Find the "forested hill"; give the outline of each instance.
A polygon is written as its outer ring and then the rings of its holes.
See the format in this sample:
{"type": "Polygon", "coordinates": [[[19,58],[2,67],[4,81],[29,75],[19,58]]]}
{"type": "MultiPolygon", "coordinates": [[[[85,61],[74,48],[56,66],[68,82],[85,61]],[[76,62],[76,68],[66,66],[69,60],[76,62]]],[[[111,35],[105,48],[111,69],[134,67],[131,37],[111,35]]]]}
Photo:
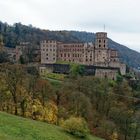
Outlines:
{"type": "MultiPolygon", "coordinates": [[[[42,30],[38,28],[32,27],[31,25],[27,26],[23,25],[20,23],[16,23],[13,25],[12,26],[5,23],[0,22],[0,32],[3,36],[5,45],[8,47],[14,47],[21,42],[31,42],[35,44],[39,44],[40,41],[43,40],[47,39],[60,41],[65,42],[93,42],[95,38],[95,34],[93,33],[86,32],[72,31],[58,31],[42,30]]],[[[140,67],[140,61],[139,63],[140,57],[140,53],[136,52],[137,51],[132,50],[125,46],[113,41],[114,40],[109,39],[109,46],[110,48],[114,48],[118,51],[123,62],[124,62],[128,65],[136,68],[139,67],[140,67]]]]}

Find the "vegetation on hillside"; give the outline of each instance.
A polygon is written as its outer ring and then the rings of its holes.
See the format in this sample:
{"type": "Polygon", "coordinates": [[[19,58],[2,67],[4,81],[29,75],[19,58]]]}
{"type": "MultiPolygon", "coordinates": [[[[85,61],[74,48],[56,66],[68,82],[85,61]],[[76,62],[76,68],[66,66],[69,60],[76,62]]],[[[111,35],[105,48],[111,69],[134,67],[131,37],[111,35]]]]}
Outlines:
{"type": "MultiPolygon", "coordinates": [[[[80,140],[79,138],[72,136],[67,133],[61,128],[54,125],[51,125],[43,122],[39,122],[27,119],[22,118],[7,114],[7,113],[0,112],[0,139],[3,140],[80,140]]],[[[87,136],[88,140],[102,140],[99,138],[90,136],[87,136]]]]}
{"type": "MultiPolygon", "coordinates": [[[[28,42],[32,43],[33,47],[35,45],[39,45],[40,41],[48,39],[49,40],[55,40],[64,42],[68,43],[69,42],[94,42],[95,38],[95,34],[93,33],[84,32],[72,31],[58,31],[42,30],[38,28],[36,28],[30,25],[29,26],[23,25],[20,23],[16,23],[12,26],[5,23],[0,22],[0,34],[2,34],[4,39],[4,44],[8,47],[14,47],[22,42],[28,42]]],[[[109,47],[118,50],[120,56],[123,62],[124,62],[128,65],[136,68],[140,67],[139,61],[137,60],[140,60],[140,53],[139,53],[128,48],[109,39],[109,47]]]]}
{"type": "MultiPolygon", "coordinates": [[[[13,114],[28,118],[45,122],[61,126],[64,122],[68,125],[64,125],[70,127],[66,122],[74,123],[72,118],[72,122],[67,120],[74,117],[74,122],[79,122],[79,118],[83,118],[87,124],[89,129],[91,133],[97,136],[102,137],[109,140],[113,140],[114,137],[118,137],[115,139],[128,140],[139,140],[140,136],[140,82],[130,84],[127,80],[118,78],[116,82],[108,79],[100,79],[90,76],[91,77],[79,75],[70,76],[58,84],[58,80],[46,80],[41,78],[38,74],[32,73],[32,70],[28,71],[27,66],[23,65],[16,65],[0,64],[0,110],[13,114]]],[[[71,128],[75,130],[81,135],[79,131],[81,132],[80,127],[71,128]]],[[[85,130],[82,129],[82,134],[85,135],[84,132],[88,132],[84,126],[85,130]]],[[[72,131],[73,136],[76,133],[72,131]]]]}

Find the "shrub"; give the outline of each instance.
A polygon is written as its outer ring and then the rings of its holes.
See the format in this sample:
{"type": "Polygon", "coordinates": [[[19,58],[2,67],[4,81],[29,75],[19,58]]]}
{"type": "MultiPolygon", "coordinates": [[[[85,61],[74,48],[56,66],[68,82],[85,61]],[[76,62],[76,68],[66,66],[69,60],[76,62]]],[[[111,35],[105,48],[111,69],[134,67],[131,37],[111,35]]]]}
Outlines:
{"type": "Polygon", "coordinates": [[[76,78],[78,76],[83,76],[85,71],[85,70],[84,66],[77,64],[71,64],[70,67],[70,75],[72,78],[76,78]]]}
{"type": "Polygon", "coordinates": [[[64,121],[62,125],[62,126],[65,130],[66,131],[71,134],[81,138],[87,137],[86,136],[89,131],[86,121],[82,118],[78,117],[70,117],[70,118],[64,121]]]}

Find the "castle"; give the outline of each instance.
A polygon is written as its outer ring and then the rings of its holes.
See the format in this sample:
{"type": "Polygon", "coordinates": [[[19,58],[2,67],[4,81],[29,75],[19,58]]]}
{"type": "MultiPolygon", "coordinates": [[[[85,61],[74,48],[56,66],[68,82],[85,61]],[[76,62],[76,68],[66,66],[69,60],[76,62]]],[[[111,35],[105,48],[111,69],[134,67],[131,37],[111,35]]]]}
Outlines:
{"type": "MultiPolygon", "coordinates": [[[[40,48],[38,45],[33,52],[35,57],[34,62],[39,63],[40,63],[40,57],[41,59],[41,64],[39,65],[39,69],[41,74],[45,73],[46,70],[51,72],[60,73],[64,73],[68,74],[70,72],[70,68],[69,64],[74,63],[76,63],[84,66],[85,68],[85,73],[88,75],[94,75],[101,78],[106,77],[110,78],[111,79],[116,79],[117,73],[121,73],[119,74],[124,75],[126,74],[126,65],[120,62],[119,58],[118,53],[117,51],[108,47],[108,42],[107,33],[105,32],[100,32],[96,33],[95,38],[93,42],[79,43],[65,43],[52,40],[48,40],[42,41],[40,43],[40,48]],[[63,65],[62,62],[66,62],[63,65]]],[[[31,49],[32,44],[27,43],[29,42],[22,43],[14,49],[3,47],[2,41],[0,41],[0,50],[2,50],[6,51],[9,56],[11,61],[17,64],[21,56],[23,56],[25,60],[28,54],[29,55],[29,48],[31,49]]],[[[0,36],[0,40],[2,40],[1,38],[0,36]]]]}
{"type": "Polygon", "coordinates": [[[42,67],[40,68],[44,69],[46,63],[47,64],[55,64],[56,62],[60,62],[62,61],[76,63],[87,66],[91,66],[98,67],[98,72],[96,72],[96,74],[97,76],[99,72],[101,75],[104,73],[109,76],[109,74],[111,74],[113,79],[116,75],[116,73],[115,75],[117,69],[119,69],[119,72],[123,75],[125,75],[126,71],[126,65],[122,63],[119,60],[118,53],[116,50],[108,48],[108,42],[107,33],[105,32],[97,32],[96,35],[94,42],[86,43],[65,43],[54,41],[41,41],[41,61],[42,67]],[[102,70],[100,72],[99,70],[101,66],[102,70]],[[44,64],[44,68],[43,66],[44,64]],[[107,72],[106,70],[107,68],[107,72]]]}

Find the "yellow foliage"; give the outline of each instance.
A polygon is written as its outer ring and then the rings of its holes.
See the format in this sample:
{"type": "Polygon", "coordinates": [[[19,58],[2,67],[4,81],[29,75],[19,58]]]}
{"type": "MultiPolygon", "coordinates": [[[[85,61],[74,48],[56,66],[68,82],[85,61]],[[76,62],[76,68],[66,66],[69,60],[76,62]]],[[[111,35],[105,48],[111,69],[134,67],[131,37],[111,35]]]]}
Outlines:
{"type": "Polygon", "coordinates": [[[45,112],[44,116],[44,120],[50,123],[56,124],[57,123],[57,119],[58,109],[54,102],[50,102],[52,101],[48,102],[45,106],[44,110],[45,112]]]}
{"type": "Polygon", "coordinates": [[[84,118],[78,117],[70,117],[69,119],[65,120],[62,124],[62,126],[65,130],[66,131],[71,134],[76,136],[84,138],[84,136],[85,138],[88,132],[89,134],[89,131],[87,123],[84,118]]]}
{"type": "Polygon", "coordinates": [[[26,114],[25,112],[26,116],[27,116],[32,118],[36,120],[45,121],[47,121],[49,123],[55,124],[57,123],[57,119],[58,109],[54,102],[51,101],[45,104],[45,105],[44,107],[38,99],[34,99],[32,102],[32,104],[28,105],[28,108],[26,114]]]}
{"type": "Polygon", "coordinates": [[[110,137],[111,140],[118,140],[118,133],[117,132],[113,132],[113,133],[110,137]]]}

